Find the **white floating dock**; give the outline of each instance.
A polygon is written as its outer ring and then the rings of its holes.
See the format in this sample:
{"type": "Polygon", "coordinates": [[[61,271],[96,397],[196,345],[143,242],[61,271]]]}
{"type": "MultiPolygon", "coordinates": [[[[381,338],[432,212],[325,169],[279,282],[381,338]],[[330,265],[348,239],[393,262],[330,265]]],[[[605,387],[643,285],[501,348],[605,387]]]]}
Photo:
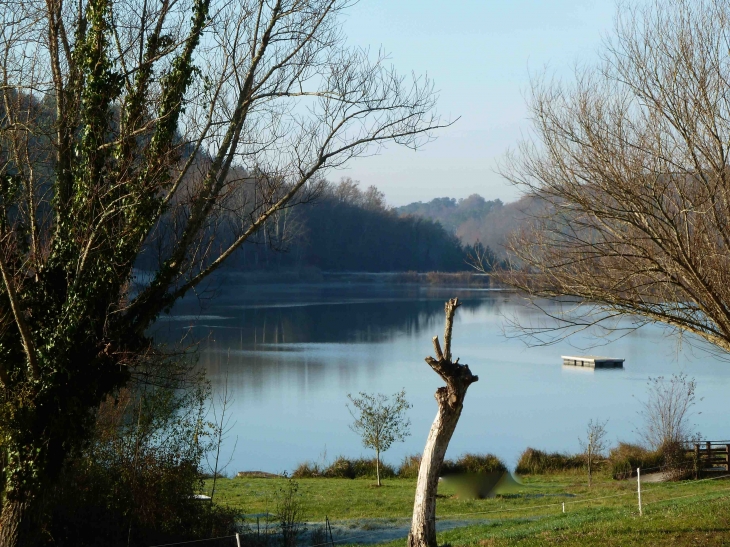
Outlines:
{"type": "Polygon", "coordinates": [[[561,356],[563,360],[563,365],[583,367],[594,368],[622,368],[625,360],[621,359],[598,356],[561,356]]]}

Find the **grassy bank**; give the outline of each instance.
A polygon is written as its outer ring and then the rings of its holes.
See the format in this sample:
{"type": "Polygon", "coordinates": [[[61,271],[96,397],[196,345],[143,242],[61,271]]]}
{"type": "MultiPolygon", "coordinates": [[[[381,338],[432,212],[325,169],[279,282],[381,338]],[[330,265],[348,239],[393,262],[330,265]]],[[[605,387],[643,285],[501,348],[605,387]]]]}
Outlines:
{"type": "MultiPolygon", "coordinates": [[[[730,481],[721,479],[643,485],[644,516],[639,517],[635,480],[616,481],[606,472],[597,477],[593,487],[588,489],[584,473],[575,471],[525,477],[516,492],[483,500],[459,499],[454,487],[447,482],[440,484],[436,515],[442,520],[474,520],[474,524],[439,534],[439,544],[464,545],[601,545],[605,547],[632,545],[730,545],[730,481]],[[565,502],[566,514],[561,512],[565,502]]],[[[415,479],[390,479],[379,489],[368,479],[320,479],[298,479],[304,521],[317,522],[325,520],[370,519],[363,532],[376,527],[379,518],[385,523],[400,519],[406,524],[412,508],[415,479]]],[[[277,493],[286,486],[286,479],[264,479],[242,478],[218,481],[217,500],[246,514],[273,512],[277,493]]],[[[392,547],[405,545],[404,539],[387,543],[392,547]]]]}
{"type": "MultiPolygon", "coordinates": [[[[439,544],[493,546],[539,546],[546,545],[619,547],[657,545],[690,546],[707,545],[730,545],[730,499],[727,492],[705,493],[696,497],[654,504],[646,506],[644,516],[639,516],[636,508],[615,506],[591,507],[536,519],[522,519],[496,520],[490,524],[466,527],[439,534],[439,544]]],[[[394,541],[386,544],[393,547],[405,545],[405,541],[394,541]]]]}

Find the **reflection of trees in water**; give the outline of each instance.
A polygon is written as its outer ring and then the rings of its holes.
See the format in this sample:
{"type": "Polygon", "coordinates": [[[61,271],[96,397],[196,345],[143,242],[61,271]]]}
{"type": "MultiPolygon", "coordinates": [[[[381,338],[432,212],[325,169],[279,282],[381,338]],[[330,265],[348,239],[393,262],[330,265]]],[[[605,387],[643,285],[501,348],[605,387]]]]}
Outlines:
{"type": "MultiPolygon", "coordinates": [[[[228,375],[229,387],[249,397],[263,398],[272,385],[294,387],[300,395],[321,390],[321,386],[336,384],[353,387],[361,375],[378,374],[388,363],[381,359],[363,360],[364,354],[359,352],[356,364],[346,345],[384,342],[400,336],[414,337],[424,333],[431,335],[440,334],[443,328],[443,308],[447,291],[411,293],[412,299],[395,296],[390,300],[343,303],[340,293],[338,299],[297,307],[281,307],[239,308],[222,306],[205,310],[213,315],[236,316],[218,320],[204,319],[192,331],[192,337],[200,341],[199,362],[215,385],[228,375]],[[292,346],[292,344],[323,344],[317,347],[292,346]]],[[[496,313],[505,301],[505,293],[468,293],[464,291],[463,313],[496,313]]],[[[170,335],[181,332],[183,323],[171,324],[170,335]]],[[[430,346],[423,348],[424,356],[430,350],[430,346]]],[[[364,297],[362,290],[357,296],[364,297]]]]}
{"type": "MultiPolygon", "coordinates": [[[[401,335],[415,336],[426,328],[438,333],[443,313],[443,302],[436,300],[402,300],[390,301],[308,305],[296,307],[279,307],[236,310],[236,317],[210,322],[194,327],[193,334],[201,340],[210,333],[217,343],[231,349],[249,348],[264,344],[327,343],[378,343],[401,335]]],[[[474,300],[469,303],[465,302],[464,306],[475,310],[486,303],[482,300],[474,300]]]]}
{"type": "Polygon", "coordinates": [[[339,362],[329,363],[320,356],[310,354],[305,351],[271,351],[263,353],[238,352],[234,350],[229,353],[225,347],[214,342],[212,346],[201,352],[199,362],[213,384],[214,390],[227,378],[228,386],[234,393],[243,393],[248,398],[263,399],[270,395],[270,389],[275,384],[278,390],[286,386],[294,386],[302,397],[311,389],[315,392],[334,380],[333,373],[349,386],[353,384],[353,376],[365,372],[374,372],[372,368],[376,364],[364,363],[365,367],[353,367],[351,362],[339,362]]]}

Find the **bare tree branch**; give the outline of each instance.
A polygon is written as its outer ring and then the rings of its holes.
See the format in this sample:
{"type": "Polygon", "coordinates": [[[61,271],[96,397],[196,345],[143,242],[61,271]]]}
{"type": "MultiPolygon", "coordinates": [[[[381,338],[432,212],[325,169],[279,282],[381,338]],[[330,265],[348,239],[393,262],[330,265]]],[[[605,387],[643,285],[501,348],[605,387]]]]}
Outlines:
{"type": "Polygon", "coordinates": [[[578,69],[571,86],[541,76],[533,79],[530,104],[535,129],[534,138],[525,140],[503,161],[501,172],[542,205],[529,224],[511,240],[512,268],[498,275],[503,281],[527,291],[532,298],[565,296],[577,301],[560,320],[559,327],[600,325],[617,316],[634,317],[637,324],[658,323],[690,333],[724,351],[730,351],[730,187],[728,183],[728,143],[730,139],[730,97],[727,93],[729,49],[730,10],[726,2],[673,0],[622,10],[617,18],[614,35],[606,41],[600,66],[578,69]],[[594,313],[596,305],[604,315],[594,313]]]}

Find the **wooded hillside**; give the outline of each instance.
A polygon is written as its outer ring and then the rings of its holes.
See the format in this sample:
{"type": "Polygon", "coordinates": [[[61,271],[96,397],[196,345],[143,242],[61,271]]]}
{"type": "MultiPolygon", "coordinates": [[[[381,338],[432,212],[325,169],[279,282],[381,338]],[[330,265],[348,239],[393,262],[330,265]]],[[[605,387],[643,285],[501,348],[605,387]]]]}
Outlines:
{"type": "Polygon", "coordinates": [[[449,233],[455,235],[463,246],[472,246],[479,242],[485,247],[489,247],[498,258],[506,257],[505,247],[509,234],[518,229],[539,209],[540,205],[534,198],[524,197],[514,202],[505,204],[500,200],[488,200],[477,194],[473,194],[466,198],[458,199],[446,197],[436,198],[428,202],[416,202],[394,209],[400,216],[414,216],[439,222],[449,233]]]}
{"type": "Polygon", "coordinates": [[[403,215],[386,206],[384,195],[373,186],[361,191],[358,182],[345,178],[336,184],[324,182],[317,196],[311,203],[283,211],[269,222],[256,240],[242,247],[235,261],[235,268],[246,270],[311,266],[327,271],[352,271],[375,272],[398,271],[462,271],[471,269],[466,260],[472,248],[461,244],[457,236],[447,230],[438,221],[415,215],[403,215]]]}

